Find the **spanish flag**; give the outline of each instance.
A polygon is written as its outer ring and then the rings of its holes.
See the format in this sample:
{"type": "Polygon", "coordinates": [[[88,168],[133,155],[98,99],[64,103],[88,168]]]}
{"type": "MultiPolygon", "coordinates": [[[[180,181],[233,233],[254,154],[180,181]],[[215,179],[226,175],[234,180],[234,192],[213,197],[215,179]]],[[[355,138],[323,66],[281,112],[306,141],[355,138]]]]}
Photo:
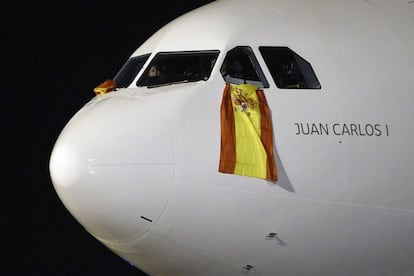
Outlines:
{"type": "Polygon", "coordinates": [[[241,84],[239,85],[226,83],[222,99],[220,116],[221,122],[221,148],[220,155],[219,172],[255,177],[275,181],[278,179],[273,146],[273,134],[270,111],[263,90],[251,84],[241,84]]]}

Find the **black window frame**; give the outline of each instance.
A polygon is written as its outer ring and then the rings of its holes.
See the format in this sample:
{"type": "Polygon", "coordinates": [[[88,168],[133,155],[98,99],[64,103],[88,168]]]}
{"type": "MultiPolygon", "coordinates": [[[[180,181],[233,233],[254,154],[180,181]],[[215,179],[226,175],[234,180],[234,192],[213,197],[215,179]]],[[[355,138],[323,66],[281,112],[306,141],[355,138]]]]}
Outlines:
{"type": "Polygon", "coordinates": [[[319,90],[322,88],[319,80],[313,68],[312,64],[305,59],[290,48],[285,46],[259,46],[259,51],[276,85],[280,89],[304,89],[319,90]]]}
{"type": "MultiPolygon", "coordinates": [[[[211,76],[212,70],[217,59],[220,53],[220,50],[197,50],[195,51],[182,51],[160,52],[156,53],[136,83],[137,87],[146,87],[151,88],[160,86],[164,86],[174,84],[191,82],[202,81],[207,81],[211,76]],[[160,56],[162,60],[162,58],[186,56],[190,57],[192,56],[196,57],[202,55],[213,55],[212,60],[211,58],[212,63],[207,66],[209,66],[208,71],[204,71],[202,76],[183,76],[178,72],[176,72],[178,76],[174,79],[170,80],[158,80],[158,84],[156,79],[152,84],[148,76],[150,71],[154,66],[158,66],[160,61],[160,56]]],[[[177,65],[177,63],[174,65],[179,67],[183,64],[177,65]]],[[[174,70],[170,70],[169,72],[174,72],[174,70]]]]}
{"type": "Polygon", "coordinates": [[[117,87],[118,88],[125,88],[129,87],[140,71],[150,56],[150,54],[145,54],[138,56],[132,57],[128,59],[117,73],[113,79],[114,80],[117,87]]]}
{"type": "Polygon", "coordinates": [[[227,52],[220,69],[220,72],[224,80],[224,81],[237,84],[244,83],[250,83],[258,85],[261,88],[269,88],[269,84],[252,48],[249,46],[244,46],[240,45],[233,48],[228,51],[227,52]],[[240,63],[241,67],[240,69],[229,69],[235,62],[240,63]],[[248,68],[248,64],[250,64],[252,68],[248,68]],[[246,62],[246,56],[249,62],[250,63],[246,62]],[[241,71],[236,73],[235,71],[241,71]],[[255,76],[252,76],[254,72],[255,76]]]}

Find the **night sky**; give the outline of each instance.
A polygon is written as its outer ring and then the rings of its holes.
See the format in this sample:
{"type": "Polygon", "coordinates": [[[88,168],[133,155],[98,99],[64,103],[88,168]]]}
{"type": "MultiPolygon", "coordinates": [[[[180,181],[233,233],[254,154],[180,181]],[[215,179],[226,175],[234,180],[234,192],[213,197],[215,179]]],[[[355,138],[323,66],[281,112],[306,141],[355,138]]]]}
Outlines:
{"type": "Polygon", "coordinates": [[[2,136],[4,152],[2,172],[5,177],[1,184],[1,230],[0,246],[2,253],[0,275],[145,275],[109,250],[89,235],[64,207],[53,188],[49,173],[49,159],[54,144],[61,130],[73,115],[94,96],[93,88],[108,78],[112,78],[136,48],[158,29],[175,18],[195,8],[212,1],[203,0],[137,1],[72,0],[68,1],[15,1],[1,8],[2,80],[2,136]]]}

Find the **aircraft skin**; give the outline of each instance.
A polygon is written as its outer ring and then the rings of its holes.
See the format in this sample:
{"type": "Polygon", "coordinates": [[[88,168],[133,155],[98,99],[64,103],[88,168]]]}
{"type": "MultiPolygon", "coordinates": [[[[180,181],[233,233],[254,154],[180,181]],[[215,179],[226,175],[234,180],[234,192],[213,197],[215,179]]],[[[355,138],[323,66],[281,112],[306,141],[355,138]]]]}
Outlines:
{"type": "Polygon", "coordinates": [[[412,143],[414,110],[414,1],[358,0],[345,1],[305,0],[218,0],[177,18],[157,32],[135,51],[131,57],[151,54],[129,87],[94,97],[69,121],[57,140],[50,159],[50,173],[55,190],[67,209],[87,231],[111,250],[151,275],[414,275],[414,148],[412,143]],[[274,181],[219,172],[220,146],[220,109],[225,83],[220,70],[227,53],[236,46],[247,46],[251,48],[268,83],[263,90],[271,112],[278,179],[274,181]],[[208,80],[148,87],[135,85],[158,52],[201,51],[220,51],[208,80]],[[260,46],[287,47],[310,63],[320,84],[319,89],[288,89],[278,88],[259,50],[260,46]]]}

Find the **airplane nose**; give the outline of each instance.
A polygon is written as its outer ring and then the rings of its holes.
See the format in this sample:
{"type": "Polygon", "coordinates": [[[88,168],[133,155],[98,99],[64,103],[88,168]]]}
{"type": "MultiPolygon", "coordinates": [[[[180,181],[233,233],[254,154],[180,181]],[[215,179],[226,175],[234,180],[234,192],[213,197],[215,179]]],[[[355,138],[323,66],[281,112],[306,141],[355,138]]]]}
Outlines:
{"type": "Polygon", "coordinates": [[[126,101],[117,99],[111,99],[84,106],[65,127],[56,142],[51,155],[49,167],[52,182],[57,193],[67,209],[88,231],[99,239],[117,242],[134,238],[145,232],[158,219],[166,205],[172,184],[174,168],[173,145],[168,125],[157,108],[150,104],[141,104],[135,100],[126,101]]]}

